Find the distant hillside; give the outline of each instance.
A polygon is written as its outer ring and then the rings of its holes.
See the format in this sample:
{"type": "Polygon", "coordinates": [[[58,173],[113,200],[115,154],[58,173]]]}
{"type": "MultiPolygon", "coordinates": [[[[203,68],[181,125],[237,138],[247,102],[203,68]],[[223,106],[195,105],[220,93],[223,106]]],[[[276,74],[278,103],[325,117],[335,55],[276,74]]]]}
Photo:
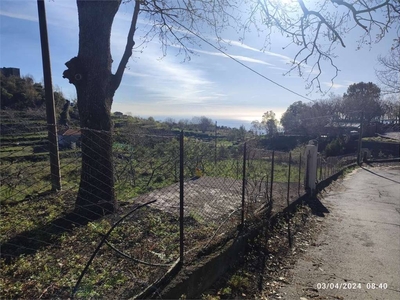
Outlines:
{"type": "MultiPolygon", "coordinates": [[[[23,111],[30,109],[39,109],[45,107],[45,92],[41,83],[37,83],[29,76],[20,77],[16,76],[6,76],[0,72],[1,100],[1,109],[9,109],[23,111]]],[[[57,112],[61,112],[66,100],[61,92],[57,91],[54,94],[55,103],[57,112]]]]}

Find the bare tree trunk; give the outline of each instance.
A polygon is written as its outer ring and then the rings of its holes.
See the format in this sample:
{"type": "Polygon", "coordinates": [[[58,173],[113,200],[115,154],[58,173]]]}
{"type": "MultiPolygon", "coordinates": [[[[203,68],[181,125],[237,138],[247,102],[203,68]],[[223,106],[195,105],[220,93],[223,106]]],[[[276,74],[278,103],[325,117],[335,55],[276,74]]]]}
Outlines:
{"type": "Polygon", "coordinates": [[[114,94],[116,88],[111,68],[112,61],[110,49],[110,39],[113,20],[120,4],[118,0],[96,1],[78,1],[79,27],[79,55],[66,63],[68,68],[63,75],[76,87],[82,137],[82,165],[80,186],[76,202],[76,210],[87,216],[94,217],[113,212],[117,207],[114,190],[114,174],[112,154],[112,134],[113,126],[110,113],[114,94]]]}

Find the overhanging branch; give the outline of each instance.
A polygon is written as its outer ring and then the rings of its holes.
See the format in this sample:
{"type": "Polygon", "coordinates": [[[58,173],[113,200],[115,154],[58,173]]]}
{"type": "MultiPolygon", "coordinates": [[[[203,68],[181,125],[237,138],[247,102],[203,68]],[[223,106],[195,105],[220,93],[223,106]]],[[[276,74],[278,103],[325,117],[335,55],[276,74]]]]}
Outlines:
{"type": "MultiPolygon", "coordinates": [[[[400,29],[397,22],[400,18],[400,2],[396,0],[381,0],[377,1],[361,0],[354,1],[344,0],[329,0],[320,2],[316,5],[310,5],[304,0],[297,0],[283,5],[281,2],[273,0],[255,0],[263,18],[263,23],[270,28],[274,27],[280,30],[282,34],[292,39],[292,44],[298,45],[300,49],[295,56],[290,69],[286,74],[297,68],[301,76],[303,72],[300,66],[308,66],[312,57],[313,63],[307,80],[312,87],[316,85],[321,93],[320,77],[322,73],[322,62],[326,60],[331,68],[335,69],[331,82],[338,75],[339,69],[335,64],[333,51],[336,45],[346,47],[344,38],[351,30],[357,27],[362,29],[363,33],[357,41],[360,47],[378,42],[384,38],[392,27],[399,33],[400,29]],[[373,30],[377,30],[374,41],[372,34],[373,30]],[[383,18],[379,15],[383,13],[383,18]]],[[[392,49],[400,48],[400,42],[395,38],[392,49]]]]}
{"type": "Polygon", "coordinates": [[[127,37],[127,41],[124,53],[122,57],[117,70],[114,76],[113,81],[113,92],[115,92],[118,88],[121,82],[123,74],[125,70],[127,64],[132,54],[132,48],[133,48],[135,44],[134,39],[134,33],[135,35],[137,21],[140,9],[140,0],[135,0],[135,4],[134,11],[132,17],[130,29],[127,37]]]}

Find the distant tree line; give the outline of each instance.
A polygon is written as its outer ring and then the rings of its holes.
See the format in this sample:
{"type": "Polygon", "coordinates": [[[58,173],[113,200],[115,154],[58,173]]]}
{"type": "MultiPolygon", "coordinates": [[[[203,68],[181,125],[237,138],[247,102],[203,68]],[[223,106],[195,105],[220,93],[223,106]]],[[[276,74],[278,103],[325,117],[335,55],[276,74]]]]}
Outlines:
{"type": "MultiPolygon", "coordinates": [[[[162,128],[172,130],[200,131],[204,133],[211,131],[214,132],[216,127],[215,122],[211,119],[207,117],[203,116],[200,117],[196,116],[189,119],[181,119],[177,122],[174,118],[168,117],[163,120],[165,121],[157,121],[151,116],[147,118],[143,118],[138,116],[133,116],[132,113],[128,112],[125,115],[121,112],[113,112],[113,116],[119,118],[124,117],[126,120],[125,124],[143,125],[141,126],[153,127],[157,125],[159,129],[162,128]]],[[[118,127],[122,125],[117,125],[118,127]]]]}
{"type": "MultiPolygon", "coordinates": [[[[323,99],[306,103],[298,101],[290,105],[280,119],[280,123],[286,134],[305,135],[312,137],[317,137],[322,134],[326,133],[326,126],[333,125],[341,122],[354,123],[360,123],[362,121],[367,124],[373,122],[381,122],[384,120],[388,123],[398,124],[400,117],[400,100],[398,94],[383,99],[381,95],[381,90],[376,84],[360,82],[349,86],[346,93],[342,96],[338,95],[332,95],[327,99],[323,99]]],[[[258,120],[252,122],[252,132],[265,131],[266,135],[273,136],[277,133],[276,126],[277,122],[274,111],[265,112],[260,123],[258,120]]]]}
{"type": "MultiPolygon", "coordinates": [[[[7,109],[25,111],[30,109],[35,110],[45,110],[46,103],[45,102],[45,91],[42,83],[35,82],[32,76],[28,75],[22,77],[14,76],[5,76],[4,74],[0,74],[1,94],[1,109],[7,109]]],[[[66,99],[63,94],[62,91],[56,88],[54,92],[54,97],[56,112],[59,116],[58,119],[60,124],[67,126],[71,119],[79,120],[79,115],[77,109],[76,101],[71,101],[66,99]]]]}
{"type": "MultiPolygon", "coordinates": [[[[1,93],[1,109],[25,110],[30,109],[39,109],[45,107],[45,93],[43,85],[34,81],[33,77],[27,75],[22,77],[12,76],[5,76],[0,73],[1,93]]],[[[56,108],[59,113],[62,109],[66,100],[61,91],[55,91],[54,96],[56,108]]]]}
{"type": "Polygon", "coordinates": [[[140,134],[157,131],[168,131],[177,132],[183,130],[187,136],[188,135],[196,136],[202,139],[214,139],[216,135],[220,139],[225,139],[229,141],[244,141],[249,136],[249,132],[243,125],[238,128],[232,128],[227,126],[219,125],[212,119],[205,116],[195,116],[191,118],[184,118],[177,120],[170,117],[165,118],[163,121],[157,121],[152,117],[144,118],[137,116],[132,116],[132,113],[128,112],[125,114],[116,110],[113,114],[115,126],[117,128],[121,131],[125,131],[131,135],[140,134]]]}
{"type": "MultiPolygon", "coordinates": [[[[400,117],[400,100],[397,93],[383,99],[381,90],[376,84],[360,82],[349,86],[346,93],[342,96],[333,94],[328,98],[305,103],[299,100],[290,105],[282,116],[280,122],[276,119],[276,114],[271,110],[264,113],[261,121],[253,120],[251,130],[253,134],[263,133],[270,138],[278,133],[278,123],[286,134],[304,135],[314,137],[324,134],[326,130],[325,126],[339,122],[360,122],[363,114],[363,122],[368,123],[374,121],[378,122],[384,120],[398,124],[400,117]]],[[[231,128],[224,126],[218,126],[214,120],[205,116],[197,116],[178,120],[168,117],[162,122],[158,122],[152,117],[147,118],[133,117],[131,113],[126,113],[129,118],[128,127],[150,127],[168,130],[180,130],[200,132],[205,134],[223,136],[230,140],[244,140],[248,132],[244,126],[237,128],[231,128]]],[[[31,76],[17,77],[0,74],[1,84],[1,109],[25,110],[32,109],[45,109],[45,93],[42,83],[36,83],[31,76]]],[[[59,90],[54,92],[55,105],[60,125],[68,125],[73,120],[79,120],[78,106],[75,101],[68,101],[59,90]]],[[[115,112],[113,116],[118,117],[124,116],[122,112],[115,112]]]]}
{"type": "MultiPolygon", "coordinates": [[[[121,112],[114,112],[114,117],[126,117],[125,122],[116,122],[116,127],[127,126],[131,132],[143,132],[147,129],[170,130],[181,130],[199,132],[213,136],[217,133],[219,136],[223,136],[233,140],[244,139],[247,131],[243,125],[240,129],[221,126],[216,127],[216,122],[210,118],[203,116],[195,116],[190,119],[184,118],[177,120],[169,117],[162,122],[156,121],[153,117],[143,118],[135,116],[128,112],[125,115],[121,112]]],[[[0,73],[1,85],[1,109],[6,109],[24,111],[31,109],[34,110],[41,110],[45,111],[45,91],[42,83],[35,82],[32,76],[27,75],[22,77],[14,76],[6,76],[0,73]]],[[[54,96],[58,122],[61,125],[68,125],[79,120],[78,106],[75,100],[71,101],[66,99],[61,91],[56,89],[54,96]]]]}

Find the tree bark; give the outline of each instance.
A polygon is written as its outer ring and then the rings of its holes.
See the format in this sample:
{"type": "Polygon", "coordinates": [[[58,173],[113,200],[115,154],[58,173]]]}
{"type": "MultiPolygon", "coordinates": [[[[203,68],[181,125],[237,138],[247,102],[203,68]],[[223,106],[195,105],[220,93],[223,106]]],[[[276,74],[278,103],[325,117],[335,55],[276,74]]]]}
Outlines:
{"type": "Polygon", "coordinates": [[[69,79],[70,83],[74,84],[76,88],[81,130],[82,163],[81,178],[76,204],[76,211],[88,217],[97,217],[116,211],[117,205],[114,189],[114,171],[112,151],[112,134],[113,126],[111,118],[111,107],[115,90],[111,68],[112,62],[110,46],[111,29],[114,18],[120,4],[120,0],[90,1],[77,0],[79,20],[79,49],[78,56],[65,63],[68,68],[64,73],[64,77],[69,79]]]}

